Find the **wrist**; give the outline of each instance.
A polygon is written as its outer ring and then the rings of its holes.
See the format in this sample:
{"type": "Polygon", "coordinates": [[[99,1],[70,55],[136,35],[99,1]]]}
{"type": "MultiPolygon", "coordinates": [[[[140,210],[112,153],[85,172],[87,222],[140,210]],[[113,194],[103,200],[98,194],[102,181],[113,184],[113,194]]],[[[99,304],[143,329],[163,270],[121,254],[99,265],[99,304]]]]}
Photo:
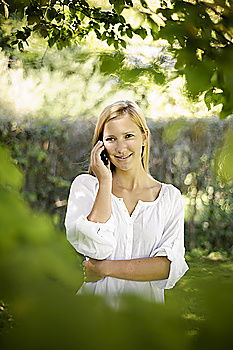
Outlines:
{"type": "Polygon", "coordinates": [[[104,260],[102,261],[101,272],[104,277],[109,277],[110,275],[110,271],[111,261],[109,260],[104,260]]]}
{"type": "Polygon", "coordinates": [[[99,187],[110,187],[111,189],[112,185],[112,178],[108,177],[102,177],[98,179],[99,181],[99,187]]]}
{"type": "Polygon", "coordinates": [[[100,180],[99,181],[99,191],[104,192],[107,196],[107,194],[112,192],[112,180],[106,179],[102,179],[100,180]]]}

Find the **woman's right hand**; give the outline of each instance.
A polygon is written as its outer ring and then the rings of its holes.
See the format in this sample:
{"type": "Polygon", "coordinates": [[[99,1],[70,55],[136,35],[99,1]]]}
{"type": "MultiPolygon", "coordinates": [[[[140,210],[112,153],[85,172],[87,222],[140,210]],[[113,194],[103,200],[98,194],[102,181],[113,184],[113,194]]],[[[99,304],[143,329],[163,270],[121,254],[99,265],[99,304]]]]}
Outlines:
{"type": "Polygon", "coordinates": [[[101,158],[101,153],[104,149],[104,145],[102,141],[98,141],[93,148],[91,152],[90,162],[90,166],[92,170],[100,182],[101,181],[108,181],[106,180],[112,181],[112,173],[110,169],[110,161],[108,161],[108,165],[105,165],[101,158]]]}

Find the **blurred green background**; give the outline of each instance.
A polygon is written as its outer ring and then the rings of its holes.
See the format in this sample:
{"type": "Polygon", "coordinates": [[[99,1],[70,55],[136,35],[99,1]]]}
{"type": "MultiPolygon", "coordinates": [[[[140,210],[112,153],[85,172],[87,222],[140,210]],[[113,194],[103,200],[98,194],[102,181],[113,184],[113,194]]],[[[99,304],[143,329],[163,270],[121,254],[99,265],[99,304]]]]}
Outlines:
{"type": "Polygon", "coordinates": [[[9,1],[0,3],[0,213],[0,323],[1,343],[4,349],[64,347],[134,349],[145,347],[188,349],[210,347],[215,349],[232,346],[233,240],[233,128],[231,87],[232,23],[232,2],[221,0],[212,2],[174,1],[107,1],[9,1]],[[114,310],[100,297],[74,295],[82,282],[81,259],[65,239],[64,220],[70,184],[76,175],[87,171],[93,133],[97,116],[106,105],[121,99],[135,100],[144,111],[152,135],[151,146],[150,173],[160,181],[174,184],[181,190],[185,205],[185,236],[186,256],[190,269],[173,290],[166,291],[166,305],[151,304],[134,296],[124,296],[120,310],[114,310]]]}

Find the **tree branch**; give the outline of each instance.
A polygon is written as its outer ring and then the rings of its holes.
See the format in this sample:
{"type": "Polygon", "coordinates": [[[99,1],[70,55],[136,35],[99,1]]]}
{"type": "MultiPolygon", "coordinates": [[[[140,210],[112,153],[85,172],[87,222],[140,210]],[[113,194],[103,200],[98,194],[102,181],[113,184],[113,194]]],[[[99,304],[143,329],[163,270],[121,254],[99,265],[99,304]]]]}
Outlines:
{"type": "Polygon", "coordinates": [[[9,16],[9,9],[8,11],[9,4],[4,1],[5,0],[0,0],[0,1],[3,5],[4,9],[4,16],[7,20],[9,16]]]}

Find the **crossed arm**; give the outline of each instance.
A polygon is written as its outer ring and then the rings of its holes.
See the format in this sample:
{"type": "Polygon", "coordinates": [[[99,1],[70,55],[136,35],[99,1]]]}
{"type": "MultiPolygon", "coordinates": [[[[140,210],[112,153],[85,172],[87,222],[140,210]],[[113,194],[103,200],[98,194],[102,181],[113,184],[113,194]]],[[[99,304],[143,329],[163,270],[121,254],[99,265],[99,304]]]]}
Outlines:
{"type": "MultiPolygon", "coordinates": [[[[89,260],[83,262],[84,276],[84,282],[93,282],[101,279],[105,277],[113,277],[126,280],[143,281],[162,280],[168,278],[170,270],[170,261],[165,257],[148,257],[146,258],[142,258],[126,260],[98,260],[90,258],[89,260]]],[[[111,196],[112,182],[106,181],[102,182],[100,181],[99,187],[92,210],[88,216],[88,220],[96,222],[106,222],[109,218],[111,214],[111,196]]]]}
{"type": "Polygon", "coordinates": [[[167,257],[149,257],[147,258],[141,258],[126,260],[98,260],[90,258],[88,261],[83,261],[84,279],[85,282],[93,282],[101,279],[105,277],[113,277],[127,280],[140,281],[145,281],[160,280],[167,279],[169,275],[170,269],[170,260],[167,259],[167,257]]]}

